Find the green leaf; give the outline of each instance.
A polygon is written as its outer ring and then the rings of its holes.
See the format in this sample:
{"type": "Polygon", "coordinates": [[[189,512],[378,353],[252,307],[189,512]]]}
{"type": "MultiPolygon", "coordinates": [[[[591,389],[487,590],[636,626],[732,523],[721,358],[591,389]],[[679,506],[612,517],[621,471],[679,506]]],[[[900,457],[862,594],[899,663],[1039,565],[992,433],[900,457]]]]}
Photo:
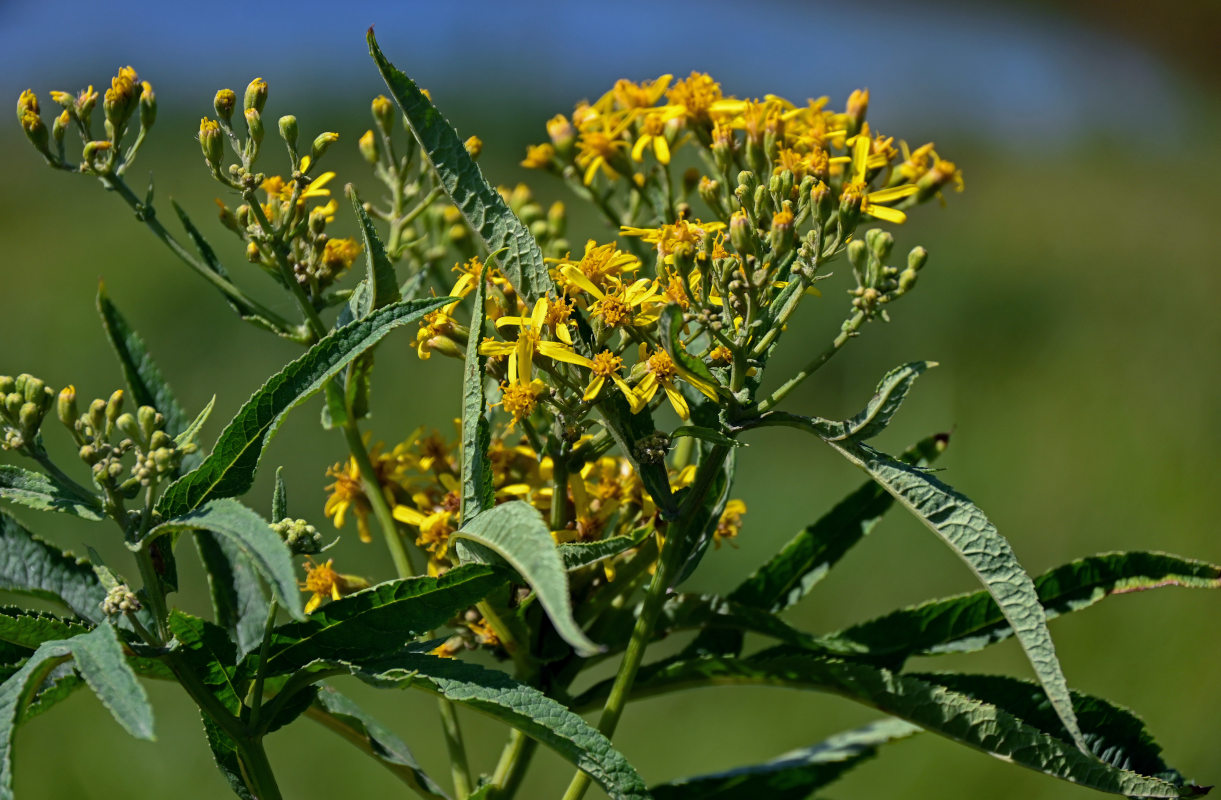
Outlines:
{"type": "Polygon", "coordinates": [[[851,419],[836,424],[841,426],[840,433],[827,438],[832,441],[864,441],[877,435],[883,431],[897,411],[917,378],[927,369],[937,366],[937,362],[921,361],[902,365],[888,372],[880,381],[873,396],[864,409],[851,419]]]}
{"type": "MultiPolygon", "coordinates": [[[[698,686],[759,685],[830,692],[904,720],[932,732],[1019,765],[1096,790],[1133,797],[1165,798],[1188,797],[1200,794],[1200,788],[1116,768],[1073,746],[1072,737],[1058,738],[1012,715],[1006,710],[929,681],[860,662],[850,662],[803,651],[777,648],[743,659],[709,657],[671,662],[640,671],[632,697],[642,697],[698,686]]],[[[598,705],[609,689],[610,681],[604,681],[573,701],[573,708],[586,708],[598,705]]]]}
{"type": "Polygon", "coordinates": [[[14,800],[12,785],[12,751],[15,729],[21,716],[31,697],[44,682],[53,669],[70,658],[70,651],[63,642],[50,642],[43,645],[15,672],[0,684],[0,800],[14,800]]]}
{"type": "MultiPolygon", "coordinates": [[[[1091,751],[1102,761],[1114,767],[1160,778],[1177,785],[1187,782],[1179,772],[1166,764],[1161,755],[1161,749],[1147,730],[1143,721],[1131,711],[1094,696],[1072,692],[1074,707],[1091,751]]],[[[999,707],[1041,730],[1067,742],[1071,741],[1060,721],[1048,704],[1040,685],[1006,676],[946,673],[912,675],[919,679],[940,685],[999,707]]]]}
{"type": "Polygon", "coordinates": [[[464,523],[471,521],[481,512],[494,506],[495,500],[491,465],[488,455],[491,437],[489,421],[485,412],[484,383],[487,358],[479,353],[479,346],[483,338],[486,319],[485,302],[485,282],[482,278],[476,282],[463,374],[463,391],[461,468],[462,486],[461,518],[464,523]]]}
{"type": "Polygon", "coordinates": [[[100,503],[95,499],[85,498],[61,485],[48,476],[11,465],[0,465],[0,499],[7,500],[38,510],[61,512],[96,522],[105,519],[100,503]]]}
{"type": "Polygon", "coordinates": [[[927,472],[896,460],[863,444],[844,445],[829,442],[841,455],[864,470],[958,554],[986,587],[1015,633],[1049,699],[1079,747],[1085,748],[1072,708],[1066,681],[1056,655],[1044,612],[1031,578],[1021,566],[1010,545],[979,508],[968,499],[927,472]]]}
{"type": "Polygon", "coordinates": [[[373,312],[370,316],[333,331],[274,376],[246,402],[220,435],[212,451],[198,468],[180,478],[168,487],[158,502],[158,510],[167,518],[180,516],[194,510],[209,499],[238,496],[251,487],[262,451],[287,413],[317,391],[353,359],[377,343],[392,329],[415,321],[428,311],[447,303],[446,297],[417,301],[403,301],[373,312]]]}
{"type": "MultiPolygon", "coordinates": [[[[599,653],[601,648],[587,638],[573,618],[566,570],[547,525],[538,511],[524,501],[509,501],[486,511],[452,534],[451,538],[466,539],[491,551],[515,570],[533,590],[559,635],[583,657],[599,653]]],[[[484,560],[488,556],[476,550],[474,554],[484,560]]]]}
{"type": "Polygon", "coordinates": [[[844,731],[816,745],[786,753],[771,761],[718,773],[677,780],[649,788],[654,800],[734,800],[747,797],[767,798],[771,800],[803,800],[816,790],[833,782],[850,769],[876,756],[881,745],[913,735],[921,729],[906,722],[892,718],[878,721],[854,730],[844,731]]]}
{"type": "Polygon", "coordinates": [[[233,499],[226,498],[212,501],[203,507],[163,523],[154,528],[136,548],[143,547],[164,535],[191,530],[209,531],[228,540],[254,567],[268,582],[280,603],[295,619],[303,619],[304,615],[290,552],[281,539],[257,513],[233,499]]]}
{"type": "Polygon", "coordinates": [[[717,467],[717,472],[701,506],[692,512],[692,520],[686,527],[686,538],[683,542],[686,552],[679,561],[679,567],[670,585],[671,589],[681,584],[695,571],[711,543],[721,517],[729,501],[736,473],[737,451],[731,448],[727,452],[722,447],[701,447],[701,469],[705,459],[717,458],[719,453],[724,453],[724,461],[717,467]]]}
{"type": "Polygon", "coordinates": [[[314,715],[317,720],[369,752],[381,761],[418,793],[427,797],[446,798],[446,793],[423,770],[406,744],[391,731],[372,718],[351,700],[331,687],[322,684],[314,701],[315,706],[323,713],[314,715]]]}
{"type": "Polygon", "coordinates": [[[315,612],[306,622],[285,624],[276,629],[267,665],[268,675],[286,674],[317,659],[331,659],[360,664],[398,650],[413,637],[436,628],[482,599],[506,578],[500,571],[484,565],[464,565],[436,577],[418,577],[386,582],[335,601],[315,612]]]}
{"type": "Polygon", "coordinates": [[[663,347],[680,367],[708,382],[713,386],[718,386],[720,382],[716,379],[703,361],[689,354],[681,343],[681,331],[683,327],[683,312],[677,305],[669,304],[663,309],[659,323],[659,330],[663,347]]]}
{"type": "Polygon", "coordinates": [[[71,638],[88,632],[88,627],[46,612],[34,611],[13,607],[0,607],[0,642],[8,643],[30,651],[47,641],[71,638]]]}
{"type": "Polygon", "coordinates": [[[131,398],[137,406],[152,406],[165,417],[165,431],[173,438],[185,430],[187,426],[186,414],[149,353],[143,340],[130,326],[106,294],[104,283],[99,283],[96,301],[99,314],[111,345],[115,351],[131,394],[131,398]]]}
{"type": "Polygon", "coordinates": [[[257,800],[247,787],[243,775],[236,744],[231,737],[220,728],[208,715],[201,712],[205,735],[217,767],[234,794],[242,800],[257,800]]]}
{"type": "Polygon", "coordinates": [[[105,618],[100,609],[106,593],[88,562],[61,551],[30,533],[7,514],[0,510],[0,589],[44,598],[60,602],[80,617],[93,622],[100,622],[105,618]]]}
{"type": "Polygon", "coordinates": [[[627,400],[617,391],[604,391],[596,407],[607,431],[640,478],[645,489],[666,518],[674,517],[678,510],[678,505],[670,485],[668,474],[664,460],[644,460],[637,448],[639,442],[658,433],[651,414],[647,408],[633,415],[627,400]]]}
{"type": "Polygon", "coordinates": [[[237,644],[239,656],[243,656],[260,646],[268,613],[269,604],[255,567],[235,541],[207,530],[198,530],[194,537],[207,578],[215,621],[228,630],[231,638],[237,644]]]}
{"type": "Polygon", "coordinates": [[[152,710],[146,693],[128,664],[115,629],[108,623],[102,623],[89,632],[63,641],[74,657],[77,671],[116,720],[128,733],[137,738],[149,740],[154,739],[152,710]]]}
{"type": "Polygon", "coordinates": [[[271,510],[271,520],[273,523],[282,521],[288,516],[286,487],[282,475],[282,465],[276,471],[271,510]]]}
{"type": "Polygon", "coordinates": [[[591,542],[577,542],[559,545],[557,549],[567,571],[571,571],[620,554],[632,548],[640,545],[651,532],[650,528],[638,528],[630,535],[622,535],[591,542]]]}
{"type": "Polygon", "coordinates": [[[442,696],[506,723],[554,750],[559,755],[585,772],[615,800],[646,800],[649,796],[642,779],[608,739],[567,708],[533,688],[516,682],[503,673],[459,661],[418,654],[402,653],[380,665],[372,664],[356,675],[370,684],[417,688],[442,696]]]}
{"type": "Polygon", "coordinates": [[[442,186],[478,237],[482,240],[488,252],[508,250],[502,266],[505,275],[522,296],[530,303],[548,294],[554,288],[538,244],[497,191],[489,184],[452,127],[411,79],[388,61],[382,53],[370,28],[367,39],[370,51],[391,93],[403,112],[412,132],[433,167],[442,186]]]}
{"type": "Polygon", "coordinates": [[[174,437],[175,444],[180,447],[192,443],[196,442],[200,431],[212,412],[217,395],[213,395],[205,407],[187,427],[180,433],[174,437]]]}
{"type": "Polygon", "coordinates": [[[744,447],[748,445],[744,442],[731,438],[720,432],[713,429],[697,426],[681,426],[670,433],[671,439],[685,436],[690,437],[711,443],[731,447],[744,447]]]}
{"type": "Polygon", "coordinates": [[[371,288],[370,304],[360,316],[364,316],[373,311],[400,301],[401,297],[398,287],[394,266],[390,261],[373,223],[353,186],[349,184],[345,190],[360,224],[366,259],[368,284],[371,288]]]}
{"type": "Polygon", "coordinates": [[[174,608],[169,614],[168,623],[169,629],[182,646],[181,651],[190,669],[228,711],[236,715],[240,711],[248,680],[243,667],[237,666],[236,650],[224,629],[212,623],[174,608]]]}
{"type": "MultiPolygon", "coordinates": [[[[909,656],[974,651],[1013,636],[1013,631],[990,594],[981,591],[933,601],[903,609],[822,637],[840,650],[883,658],[896,666],[909,656]]],[[[1048,619],[1083,609],[1113,595],[1173,586],[1196,588],[1221,588],[1221,566],[1156,552],[1130,552],[1095,555],[1057,567],[1034,580],[1035,589],[1048,619]]]]}

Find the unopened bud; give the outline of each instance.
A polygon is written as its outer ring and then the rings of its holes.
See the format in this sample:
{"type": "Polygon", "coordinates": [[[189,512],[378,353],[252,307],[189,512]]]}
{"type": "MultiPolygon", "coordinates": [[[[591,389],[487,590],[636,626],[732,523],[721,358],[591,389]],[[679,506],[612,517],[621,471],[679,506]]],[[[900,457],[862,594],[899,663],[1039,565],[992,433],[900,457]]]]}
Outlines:
{"type": "Polygon", "coordinates": [[[565,235],[567,222],[566,213],[566,208],[562,202],[556,201],[548,209],[547,217],[549,232],[554,238],[565,235]]]}
{"type": "Polygon", "coordinates": [[[905,293],[911,290],[916,283],[918,275],[916,270],[909,267],[901,272],[898,277],[898,293],[905,293]]]}
{"type": "Polygon", "coordinates": [[[769,239],[772,250],[778,255],[782,255],[788,252],[792,247],[795,239],[794,216],[790,204],[786,201],[782,210],[777,212],[772,219],[769,239]]]}
{"type": "Polygon", "coordinates": [[[18,422],[23,432],[28,438],[32,438],[40,426],[43,418],[43,412],[36,403],[30,402],[25,402],[19,409],[17,414],[18,422]]]}
{"type": "Polygon", "coordinates": [[[124,413],[119,415],[115,421],[115,427],[125,436],[137,442],[144,441],[144,437],[135,416],[130,413],[124,413]]]}
{"type": "Polygon", "coordinates": [[[483,148],[483,142],[478,136],[470,136],[464,143],[464,147],[467,153],[474,159],[478,160],[483,148]]]}
{"type": "Polygon", "coordinates": [[[232,117],[235,109],[237,100],[235,92],[230,89],[221,89],[216,94],[214,98],[214,109],[219,119],[227,123],[231,122],[232,117]]]}
{"type": "Polygon", "coordinates": [[[280,136],[286,143],[291,151],[295,152],[298,138],[298,125],[296,117],[292,115],[284,115],[278,119],[278,128],[280,136]]]}
{"type": "Polygon", "coordinates": [[[164,417],[157,412],[153,407],[145,405],[139,407],[137,410],[136,418],[144,438],[151,437],[155,431],[159,429],[164,423],[164,417]]]}
{"type": "Polygon", "coordinates": [[[71,115],[69,111],[63,110],[56,118],[53,124],[51,134],[57,146],[61,146],[67,129],[71,121],[71,115]]]}
{"type": "Polygon", "coordinates": [[[358,148],[361,155],[364,160],[371,165],[376,165],[380,159],[379,145],[376,136],[371,128],[365,132],[360,138],[358,142],[358,148]]]}
{"type": "Polygon", "coordinates": [[[244,112],[244,116],[250,139],[256,146],[262,142],[265,131],[260,112],[254,108],[247,108],[244,112]]]}
{"type": "Polygon", "coordinates": [[[859,131],[867,113],[869,101],[869,93],[867,89],[862,90],[858,89],[852,92],[846,104],[845,115],[847,123],[847,132],[849,136],[856,135],[859,131]]]}
{"type": "Polygon", "coordinates": [[[199,131],[199,139],[202,153],[210,166],[218,168],[223,158],[223,143],[221,139],[222,133],[217,122],[204,117],[201,121],[199,131]]]}
{"type": "Polygon", "coordinates": [[[847,255],[850,262],[858,276],[863,276],[867,271],[869,254],[867,244],[858,238],[850,241],[847,247],[847,255]]]}
{"type": "Polygon", "coordinates": [[[550,119],[546,124],[546,129],[554,147],[561,156],[567,156],[571,151],[576,139],[576,131],[572,124],[564,115],[560,114],[550,119]]]}
{"type": "Polygon", "coordinates": [[[114,424],[121,413],[125,397],[122,388],[112,393],[105,406],[105,416],[107,422],[114,424]]]}
{"type": "Polygon", "coordinates": [[[311,161],[311,166],[316,164],[322,157],[329,148],[339,137],[338,133],[330,132],[325,132],[320,134],[313,140],[310,157],[311,161]]]}
{"type": "Polygon", "coordinates": [[[139,100],[139,111],[141,126],[146,129],[151,128],[156,119],[157,113],[157,104],[156,97],[150,82],[144,81],[141,85],[142,89],[139,100]]]}
{"type": "Polygon", "coordinates": [[[929,255],[926,249],[921,246],[917,246],[910,251],[908,257],[908,267],[913,270],[918,271],[922,269],[928,260],[929,255]]]}
{"type": "Polygon", "coordinates": [[[729,228],[730,241],[736,251],[741,254],[755,253],[755,236],[749,219],[743,211],[739,210],[731,216],[729,228]]]}
{"type": "Polygon", "coordinates": [[[73,385],[68,385],[62,389],[58,395],[56,409],[58,419],[70,430],[74,428],[75,423],[79,416],[76,400],[76,393],[73,385]]]}
{"type": "Polygon", "coordinates": [[[261,254],[260,249],[257,243],[252,241],[247,244],[246,251],[246,256],[249,262],[254,263],[260,263],[261,259],[261,254]]]}
{"type": "Polygon", "coordinates": [[[244,94],[243,105],[244,111],[254,110],[261,113],[268,95],[268,84],[261,78],[254,78],[247,87],[244,94]]]}
{"type": "Polygon", "coordinates": [[[866,244],[876,257],[878,261],[883,262],[887,259],[894,245],[894,239],[892,234],[884,230],[875,228],[868,231],[865,237],[866,244]]]}
{"type": "Polygon", "coordinates": [[[373,99],[371,106],[373,116],[377,124],[384,134],[389,136],[393,128],[394,116],[394,110],[392,102],[382,94],[373,99]]]}
{"type": "Polygon", "coordinates": [[[91,428],[97,434],[102,434],[106,425],[106,401],[99,399],[94,399],[90,405],[88,413],[88,420],[91,428]]]}

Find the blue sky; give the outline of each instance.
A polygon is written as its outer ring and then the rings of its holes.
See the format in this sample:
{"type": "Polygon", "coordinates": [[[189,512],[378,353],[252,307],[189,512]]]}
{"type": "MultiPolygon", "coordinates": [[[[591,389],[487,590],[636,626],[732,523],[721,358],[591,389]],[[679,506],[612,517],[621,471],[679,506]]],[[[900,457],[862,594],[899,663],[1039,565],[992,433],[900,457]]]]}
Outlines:
{"type": "Polygon", "coordinates": [[[171,3],[130,0],[113,4],[6,0],[0,4],[0,51],[5,54],[0,89],[14,97],[24,87],[74,89],[89,81],[102,85],[119,65],[131,63],[158,88],[158,96],[205,109],[212,90],[224,84],[238,88],[260,74],[276,88],[371,95],[381,86],[364,50],[363,31],[374,22],[385,52],[433,92],[479,87],[500,107],[518,103],[564,111],[579,97],[597,94],[617,77],[646,78],[665,72],[709,71],[740,97],[772,91],[797,100],[828,93],[837,104],[857,85],[871,88],[876,123],[899,119],[913,138],[931,138],[961,127],[1020,147],[1036,140],[1043,145],[1107,131],[1116,136],[1173,134],[1183,122],[1174,80],[1155,60],[1130,45],[1062,20],[989,4],[734,2],[711,0],[695,4],[645,2],[547,3],[537,1],[437,3],[303,0],[292,4],[207,2],[171,3]]]}

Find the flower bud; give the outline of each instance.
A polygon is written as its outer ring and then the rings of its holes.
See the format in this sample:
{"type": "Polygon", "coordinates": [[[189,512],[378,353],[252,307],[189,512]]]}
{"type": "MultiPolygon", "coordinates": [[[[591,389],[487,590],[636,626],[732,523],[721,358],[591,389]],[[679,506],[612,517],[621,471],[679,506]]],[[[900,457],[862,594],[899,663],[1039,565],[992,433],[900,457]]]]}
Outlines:
{"type": "Polygon", "coordinates": [[[325,132],[318,135],[313,141],[310,154],[311,166],[316,165],[321,158],[333,143],[338,140],[339,134],[332,132],[325,132]]]}
{"type": "Polygon", "coordinates": [[[280,136],[286,143],[291,151],[295,152],[298,138],[298,125],[296,117],[292,115],[284,115],[278,119],[278,128],[280,136]]]}
{"type": "Polygon", "coordinates": [[[261,114],[268,95],[268,84],[261,78],[254,78],[247,87],[244,94],[243,105],[244,111],[255,110],[261,114]]]}
{"type": "Polygon", "coordinates": [[[172,440],[169,435],[163,430],[154,430],[149,437],[149,445],[151,450],[169,449],[172,445],[172,440]]]}
{"type": "Polygon", "coordinates": [[[858,89],[852,92],[847,102],[845,112],[848,136],[853,136],[858,133],[865,118],[869,102],[869,93],[867,89],[862,90],[858,89]]]}
{"type": "Polygon", "coordinates": [[[920,245],[911,250],[908,256],[908,267],[913,270],[918,271],[923,268],[928,259],[928,253],[926,249],[920,245]]]}
{"type": "Polygon", "coordinates": [[[364,160],[371,165],[376,165],[380,159],[380,152],[377,137],[371,129],[365,132],[360,138],[358,142],[358,148],[361,155],[364,160]]]}
{"type": "Polygon", "coordinates": [[[27,137],[39,152],[46,156],[50,157],[48,146],[49,136],[48,131],[39,114],[39,107],[37,99],[32,90],[25,90],[20,95],[17,108],[17,113],[20,124],[27,137]]]}
{"type": "Polygon", "coordinates": [[[260,112],[254,108],[249,108],[244,111],[244,117],[249,134],[250,139],[256,148],[262,141],[264,137],[265,131],[260,112]]]}
{"type": "Polygon", "coordinates": [[[755,187],[753,198],[753,209],[755,218],[760,219],[766,216],[770,205],[770,195],[766,186],[759,185],[755,187]]]}
{"type": "Polygon", "coordinates": [[[76,394],[74,386],[68,385],[62,389],[58,395],[56,409],[58,419],[70,430],[74,429],[75,422],[80,417],[76,402],[76,394]]]}
{"type": "Polygon", "coordinates": [[[103,432],[106,425],[106,401],[99,399],[94,399],[91,403],[89,408],[88,417],[89,424],[95,435],[99,435],[103,432]]]}
{"type": "Polygon", "coordinates": [[[145,405],[139,407],[137,410],[136,418],[144,438],[148,438],[152,436],[154,432],[164,425],[164,417],[157,412],[153,407],[145,405]]]}
{"type": "Polygon", "coordinates": [[[549,208],[547,214],[548,230],[550,235],[554,237],[559,237],[564,235],[566,231],[567,220],[566,215],[566,208],[562,202],[556,201],[549,208]]]}
{"type": "Polygon", "coordinates": [[[893,235],[886,231],[877,228],[868,230],[865,237],[866,244],[876,257],[878,261],[883,262],[887,259],[894,245],[894,240],[893,235]]]}
{"type": "Polygon", "coordinates": [[[43,412],[36,403],[30,402],[25,402],[18,411],[17,417],[19,425],[27,439],[32,439],[37,432],[43,418],[43,412]]]}
{"type": "Polygon", "coordinates": [[[124,401],[124,393],[121,388],[112,393],[105,405],[105,417],[107,422],[114,424],[120,415],[124,401]]]}
{"type": "Polygon", "coordinates": [[[230,89],[221,89],[216,94],[214,98],[214,109],[219,119],[226,123],[230,123],[235,109],[237,100],[235,92],[230,89]]]}
{"type": "Polygon", "coordinates": [[[139,114],[141,126],[146,129],[151,128],[155,122],[157,114],[157,106],[156,97],[150,82],[146,81],[141,83],[142,90],[139,97],[139,114]]]}
{"type": "Polygon", "coordinates": [[[71,122],[71,115],[69,111],[63,110],[56,118],[53,124],[51,134],[53,139],[58,147],[62,148],[63,139],[67,129],[71,122]]]}
{"type": "Polygon", "coordinates": [[[473,160],[477,160],[482,152],[483,146],[482,140],[476,136],[470,136],[464,143],[464,148],[473,160]]]}
{"type": "Polygon", "coordinates": [[[790,203],[786,201],[783,208],[773,216],[769,236],[769,244],[776,255],[782,255],[788,252],[792,247],[795,239],[794,218],[790,203]]]}
{"type": "Polygon", "coordinates": [[[902,294],[911,290],[916,283],[918,275],[917,271],[909,267],[900,273],[898,279],[898,293],[902,294]]]}
{"type": "Polygon", "coordinates": [[[42,406],[44,402],[44,396],[48,391],[43,381],[31,375],[26,374],[18,375],[17,384],[18,390],[22,393],[24,400],[42,406]]]}
{"type": "Polygon", "coordinates": [[[135,417],[130,413],[121,413],[115,421],[115,427],[126,437],[136,442],[142,442],[146,440],[135,417]]]}
{"type": "Polygon", "coordinates": [[[210,167],[219,168],[223,158],[223,143],[221,139],[222,133],[217,122],[204,117],[200,120],[199,139],[202,152],[210,167]]]}
{"type": "Polygon", "coordinates": [[[566,157],[571,151],[576,139],[576,131],[571,122],[563,115],[559,114],[549,120],[546,124],[546,129],[554,147],[559,154],[566,157]]]}
{"type": "Polygon", "coordinates": [[[755,238],[755,233],[748,217],[743,211],[739,210],[730,217],[729,233],[730,241],[736,251],[742,255],[756,253],[755,238]]]}
{"type": "Polygon", "coordinates": [[[858,277],[858,281],[863,282],[862,278],[866,273],[868,267],[869,255],[868,248],[865,242],[859,239],[854,239],[848,243],[847,250],[847,254],[849,261],[858,277]]]}
{"type": "Polygon", "coordinates": [[[252,263],[261,263],[261,254],[259,246],[256,242],[251,241],[247,244],[246,251],[247,260],[252,263]]]}
{"type": "Polygon", "coordinates": [[[393,128],[394,116],[394,110],[392,102],[383,95],[379,95],[373,99],[371,106],[372,114],[376,123],[384,134],[389,136],[393,128]]]}

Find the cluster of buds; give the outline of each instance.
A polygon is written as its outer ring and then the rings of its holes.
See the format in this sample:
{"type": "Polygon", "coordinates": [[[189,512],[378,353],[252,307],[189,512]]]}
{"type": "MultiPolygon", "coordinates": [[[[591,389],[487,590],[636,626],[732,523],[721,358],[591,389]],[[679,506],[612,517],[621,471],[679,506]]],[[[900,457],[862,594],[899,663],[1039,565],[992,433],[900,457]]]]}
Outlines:
{"type": "Polygon", "coordinates": [[[271,529],[278,534],[294,555],[312,555],[323,551],[322,536],[316,528],[303,519],[285,518],[270,525],[271,529]]]}
{"type": "Polygon", "coordinates": [[[125,66],[119,70],[102,96],[103,120],[103,136],[99,137],[94,132],[92,115],[100,96],[91,86],[75,94],[63,91],[52,91],[49,96],[63,109],[54,121],[49,132],[40,116],[37,98],[31,90],[23,91],[18,102],[18,118],[28,138],[50,164],[58,168],[104,175],[123,173],[131,163],[156,119],[157,113],[156,96],[149,81],[140,81],[133,67],[125,66]],[[81,139],[83,147],[80,164],[72,164],[66,158],[65,134],[69,127],[75,127],[81,139]],[[138,118],[139,128],[135,140],[129,145],[124,144],[124,136],[138,118]]]}
{"type": "Polygon", "coordinates": [[[433,655],[449,658],[453,658],[463,651],[472,651],[480,648],[495,649],[500,647],[500,640],[494,630],[477,608],[471,608],[453,622],[455,633],[431,651],[433,655]]]}
{"type": "Polygon", "coordinates": [[[125,584],[119,584],[111,588],[100,605],[103,613],[107,616],[117,616],[138,611],[143,607],[136,594],[125,584]]]}
{"type": "Polygon", "coordinates": [[[911,290],[915,285],[920,271],[927,261],[928,253],[923,247],[913,248],[908,254],[906,267],[902,269],[885,264],[893,248],[894,240],[892,234],[879,229],[870,229],[863,240],[857,239],[850,242],[847,248],[848,259],[852,266],[857,286],[850,290],[853,308],[862,313],[867,319],[879,314],[885,320],[889,320],[884,306],[911,290]]]}
{"type": "Polygon", "coordinates": [[[14,377],[0,374],[0,427],[3,433],[0,449],[21,451],[35,444],[43,420],[54,402],[54,392],[39,379],[26,373],[14,377]]]}
{"type": "Polygon", "coordinates": [[[57,405],[57,415],[70,432],[79,448],[79,456],[91,469],[93,477],[99,487],[115,491],[124,496],[132,496],[142,487],[149,487],[175,474],[183,457],[197,449],[194,443],[177,444],[165,430],[165,417],[150,406],[140,406],[134,414],[122,411],[125,399],[123,390],[117,390],[107,399],[94,399],[84,414],[78,412],[74,387],[70,386],[60,392],[57,405]],[[135,462],[129,469],[122,461],[128,453],[135,453],[135,462]]]}
{"type": "Polygon", "coordinates": [[[546,209],[535,199],[529,187],[523,183],[519,183],[511,190],[505,187],[498,187],[499,192],[513,212],[528,228],[546,257],[560,258],[570,250],[571,245],[565,237],[567,229],[567,217],[565,205],[559,201],[554,202],[546,209]]]}

